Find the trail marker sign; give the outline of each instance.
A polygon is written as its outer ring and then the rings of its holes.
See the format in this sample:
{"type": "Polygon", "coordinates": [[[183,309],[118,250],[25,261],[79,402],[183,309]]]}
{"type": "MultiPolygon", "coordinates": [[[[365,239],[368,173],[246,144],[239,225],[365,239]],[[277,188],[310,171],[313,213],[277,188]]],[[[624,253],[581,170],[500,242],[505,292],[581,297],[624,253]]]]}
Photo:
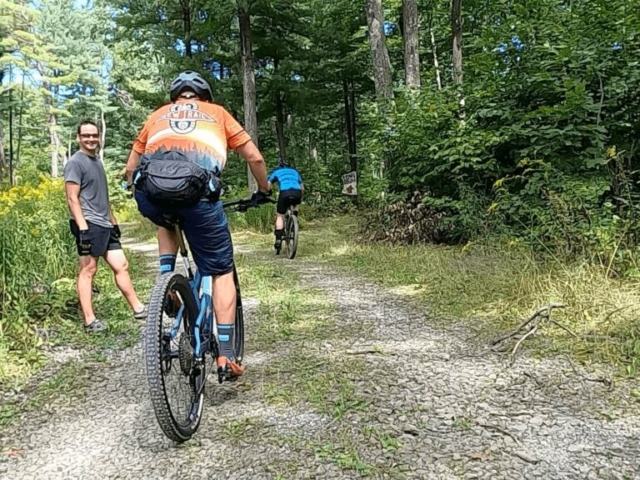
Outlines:
{"type": "Polygon", "coordinates": [[[342,175],[343,184],[343,188],[342,193],[351,196],[357,196],[357,172],[353,171],[346,174],[342,175]]]}

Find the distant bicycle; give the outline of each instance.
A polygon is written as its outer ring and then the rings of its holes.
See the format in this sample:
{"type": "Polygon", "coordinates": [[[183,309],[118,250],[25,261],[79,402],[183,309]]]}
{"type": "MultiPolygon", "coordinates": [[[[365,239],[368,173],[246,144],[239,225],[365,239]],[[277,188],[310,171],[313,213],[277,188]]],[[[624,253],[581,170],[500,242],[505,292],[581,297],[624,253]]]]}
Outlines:
{"type": "MultiPolygon", "coordinates": [[[[284,228],[282,240],[285,246],[285,250],[288,258],[293,259],[297,252],[299,228],[298,212],[290,205],[287,210],[284,217],[284,228]]],[[[276,249],[276,254],[280,254],[280,249],[276,249]]]]}
{"type": "MultiPolygon", "coordinates": [[[[197,431],[202,417],[207,370],[207,354],[211,354],[212,366],[216,366],[219,352],[216,321],[212,306],[212,276],[200,276],[197,269],[192,270],[183,238],[182,228],[177,219],[173,219],[175,224],[180,252],[187,276],[174,271],[160,275],[153,289],[149,305],[144,345],[147,377],[152,403],[158,423],[166,436],[173,441],[182,442],[189,440],[197,431]]],[[[234,264],[233,275],[237,297],[235,325],[234,357],[239,365],[242,361],[244,350],[244,331],[241,295],[237,272],[234,264]]],[[[243,212],[254,206],[249,199],[223,203],[223,208],[243,212]]],[[[222,369],[218,369],[218,383],[235,378],[226,376],[222,369]]]]}

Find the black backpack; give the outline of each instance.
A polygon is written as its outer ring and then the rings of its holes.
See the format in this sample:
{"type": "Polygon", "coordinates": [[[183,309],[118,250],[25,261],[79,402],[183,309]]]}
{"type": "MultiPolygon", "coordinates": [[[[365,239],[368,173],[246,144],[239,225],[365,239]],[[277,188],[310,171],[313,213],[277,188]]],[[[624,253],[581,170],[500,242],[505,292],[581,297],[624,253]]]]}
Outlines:
{"type": "Polygon", "coordinates": [[[168,150],[143,156],[140,165],[134,174],[134,186],[140,191],[154,204],[163,207],[187,207],[192,206],[203,199],[214,201],[219,198],[221,187],[220,179],[212,172],[207,170],[192,162],[181,152],[174,150],[168,150]]]}

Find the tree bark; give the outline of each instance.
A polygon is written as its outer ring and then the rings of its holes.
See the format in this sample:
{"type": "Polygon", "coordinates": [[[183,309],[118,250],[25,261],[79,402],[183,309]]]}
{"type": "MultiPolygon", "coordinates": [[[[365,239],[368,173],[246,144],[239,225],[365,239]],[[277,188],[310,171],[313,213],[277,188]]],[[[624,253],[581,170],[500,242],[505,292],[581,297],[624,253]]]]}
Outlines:
{"type": "Polygon", "coordinates": [[[349,83],[346,78],[343,81],[343,95],[345,111],[345,119],[348,147],[350,166],[350,171],[357,171],[357,156],[355,130],[355,108],[353,104],[354,96],[350,95],[349,83]]]}
{"type": "Polygon", "coordinates": [[[54,113],[50,112],[49,117],[50,139],[51,147],[51,176],[56,179],[59,175],[59,153],[58,155],[60,144],[59,137],[56,129],[57,127],[57,119],[54,113]]]}
{"type": "Polygon", "coordinates": [[[104,151],[106,140],[106,123],[105,118],[104,111],[101,107],[100,120],[101,125],[100,130],[100,145],[99,156],[100,160],[104,165],[104,151]]]}
{"type": "Polygon", "coordinates": [[[276,130],[279,150],[279,154],[280,162],[286,163],[286,140],[284,132],[285,115],[284,108],[284,103],[282,99],[282,95],[280,91],[276,91],[276,130]]]}
{"type": "Polygon", "coordinates": [[[353,78],[351,78],[350,85],[350,100],[349,105],[351,112],[350,116],[352,125],[351,128],[352,138],[351,142],[350,159],[350,164],[352,171],[357,171],[357,134],[356,109],[355,92],[355,88],[353,78]]]}
{"type": "Polygon", "coordinates": [[[372,55],[373,64],[374,82],[376,96],[380,99],[389,99],[393,98],[392,80],[390,59],[386,45],[383,27],[384,21],[382,10],[381,0],[366,0],[366,12],[369,35],[369,42],[372,55]]]}
{"type": "Polygon", "coordinates": [[[404,50],[405,80],[406,85],[411,88],[419,88],[421,83],[420,80],[419,39],[419,22],[417,0],[403,0],[403,28],[404,50]]]}
{"type": "Polygon", "coordinates": [[[451,17],[453,38],[453,80],[455,85],[462,85],[463,81],[463,72],[462,63],[463,59],[462,54],[462,30],[461,7],[462,0],[452,0],[452,13],[451,17]]]}
{"type": "Polygon", "coordinates": [[[458,86],[459,110],[458,116],[463,126],[465,123],[465,114],[464,109],[465,105],[465,101],[462,90],[463,78],[463,55],[462,50],[463,46],[461,8],[462,0],[452,0],[452,14],[451,19],[452,23],[453,43],[453,77],[454,85],[458,86]]]}
{"type": "Polygon", "coordinates": [[[6,170],[6,159],[4,149],[4,133],[3,118],[3,114],[0,110],[0,183],[4,177],[4,173],[6,170]]]}
{"type": "Polygon", "coordinates": [[[313,133],[309,130],[309,154],[312,159],[317,162],[318,158],[317,140],[313,133]]]}
{"type": "MultiPolygon", "coordinates": [[[[253,55],[252,50],[251,27],[249,5],[247,0],[241,0],[238,5],[238,11],[240,34],[243,80],[244,128],[250,135],[254,143],[258,146],[258,129],[256,105],[256,92],[253,55]]],[[[257,189],[257,183],[250,170],[247,165],[248,182],[249,190],[251,193],[257,189]]]]}
{"type": "Polygon", "coordinates": [[[13,127],[14,121],[14,106],[12,100],[12,94],[13,90],[11,88],[10,93],[9,120],[9,172],[8,176],[10,185],[12,186],[15,184],[14,171],[14,156],[13,143],[14,131],[13,127]]]}
{"type": "Polygon", "coordinates": [[[60,144],[59,137],[57,131],[57,119],[55,114],[53,111],[53,103],[51,98],[52,92],[51,84],[46,80],[43,84],[43,88],[48,92],[45,97],[45,107],[48,112],[49,134],[50,138],[51,158],[51,176],[56,179],[59,175],[59,155],[58,155],[60,144]]]}
{"type": "Polygon", "coordinates": [[[430,30],[431,43],[433,55],[433,60],[436,78],[436,82],[438,90],[442,89],[440,70],[438,61],[437,52],[434,33],[432,27],[430,30]]]}
{"type": "Polygon", "coordinates": [[[192,35],[191,22],[191,13],[190,0],[180,0],[181,7],[183,19],[183,25],[185,37],[185,45],[186,53],[187,57],[192,58],[192,50],[191,39],[192,35]]]}

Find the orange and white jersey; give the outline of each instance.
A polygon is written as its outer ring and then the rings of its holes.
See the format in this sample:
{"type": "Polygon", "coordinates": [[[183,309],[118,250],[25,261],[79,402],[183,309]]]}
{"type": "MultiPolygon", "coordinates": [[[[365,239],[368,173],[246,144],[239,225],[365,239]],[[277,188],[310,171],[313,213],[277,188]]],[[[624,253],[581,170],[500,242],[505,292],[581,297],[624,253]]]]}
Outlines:
{"type": "Polygon", "coordinates": [[[148,154],[170,150],[178,150],[187,156],[190,160],[204,168],[221,173],[225,166],[227,158],[227,150],[240,147],[251,139],[249,135],[227,110],[220,105],[194,100],[181,99],[174,103],[164,105],[150,115],[134,143],[133,150],[140,154],[148,154]]]}

